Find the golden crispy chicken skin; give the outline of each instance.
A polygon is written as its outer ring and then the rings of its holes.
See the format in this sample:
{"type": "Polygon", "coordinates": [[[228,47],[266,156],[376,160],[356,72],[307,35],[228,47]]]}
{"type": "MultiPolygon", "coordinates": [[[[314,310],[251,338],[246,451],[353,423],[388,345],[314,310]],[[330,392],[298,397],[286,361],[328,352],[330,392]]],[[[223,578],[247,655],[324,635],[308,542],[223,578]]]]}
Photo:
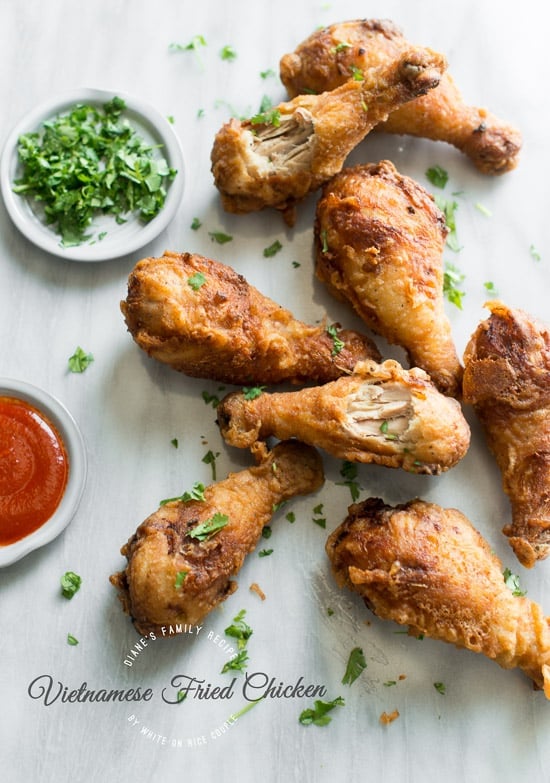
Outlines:
{"type": "Polygon", "coordinates": [[[394,58],[389,58],[382,66],[365,71],[363,80],[349,80],[332,91],[317,95],[299,95],[289,102],[282,103],[263,115],[243,121],[232,119],[222,127],[216,136],[211,154],[212,170],[216,187],[220,192],[224,209],[229,212],[244,213],[272,207],[283,211],[286,221],[292,225],[295,217],[294,205],[341,169],[348,154],[371,130],[399,105],[430,90],[438,84],[446,63],[442,56],[427,49],[411,47],[394,58]]]}
{"type": "Polygon", "coordinates": [[[204,500],[173,500],[162,506],[139,526],[135,534],[121,550],[128,560],[125,570],[111,576],[110,581],[117,588],[124,611],[130,615],[139,633],[160,632],[162,626],[181,624],[199,624],[209,612],[238,588],[232,578],[240,569],[246,556],[256,547],[263,528],[270,520],[276,505],[297,495],[312,493],[320,487],[324,480],[321,458],[316,450],[297,441],[277,444],[271,452],[263,452],[260,464],[236,473],[204,489],[204,500]]]}
{"type": "Polygon", "coordinates": [[[381,358],[377,348],[367,336],[348,330],[337,331],[332,337],[325,325],[310,326],[294,318],[290,312],[262,294],[228,266],[196,254],[166,252],[163,257],[139,260],[129,277],[127,299],[120,304],[127,326],[135,341],[148,355],[188,375],[240,385],[311,381],[323,383],[350,372],[359,360],[381,358]],[[342,350],[335,353],[335,337],[344,344],[342,350]]]}
{"type": "Polygon", "coordinates": [[[519,309],[512,309],[497,301],[487,303],[492,315],[479,325],[465,350],[464,401],[472,405],[483,427],[489,447],[493,453],[502,474],[504,490],[509,497],[512,513],[512,523],[505,526],[503,531],[509,538],[510,544],[522,565],[529,568],[550,554],[550,330],[547,326],[519,309]]]}
{"type": "Polygon", "coordinates": [[[349,301],[357,313],[371,329],[406,349],[411,364],[425,370],[443,393],[453,396],[460,394],[462,370],[454,344],[449,320],[445,313],[443,291],[443,251],[448,230],[444,216],[430,195],[415,181],[398,173],[391,161],[346,168],[325,185],[317,205],[314,234],[316,274],[337,298],[349,301]]]}
{"type": "Polygon", "coordinates": [[[418,500],[394,507],[387,506],[376,497],[350,506],[347,518],[327,539],[326,549],[337,584],[358,593],[376,616],[408,626],[412,636],[420,634],[483,654],[506,669],[519,668],[550,698],[550,626],[539,605],[526,597],[516,596],[505,584],[502,565],[485,540],[461,512],[418,500]]]}
{"type": "Polygon", "coordinates": [[[457,401],[440,394],[421,369],[405,370],[395,361],[389,360],[381,364],[367,361],[357,364],[353,374],[321,386],[305,388],[295,392],[265,393],[249,401],[242,392],[234,392],[226,396],[217,407],[217,417],[222,435],[228,444],[242,448],[251,447],[271,436],[281,439],[294,437],[323,449],[335,457],[355,462],[374,463],[394,468],[401,467],[411,472],[435,475],[452,467],[463,457],[469,446],[470,431],[457,401]]]}
{"type": "MultiPolygon", "coordinates": [[[[375,129],[392,133],[413,135],[451,144],[467,155],[482,173],[495,175],[507,172],[516,167],[522,142],[519,131],[486,110],[466,104],[450,74],[446,72],[435,89],[399,107],[375,129]]],[[[360,73],[382,65],[406,50],[411,45],[394,24],[386,20],[352,20],[327,27],[316,31],[298,46],[294,52],[283,56],[280,63],[280,76],[291,98],[305,92],[319,93],[334,89],[360,73]]]]}

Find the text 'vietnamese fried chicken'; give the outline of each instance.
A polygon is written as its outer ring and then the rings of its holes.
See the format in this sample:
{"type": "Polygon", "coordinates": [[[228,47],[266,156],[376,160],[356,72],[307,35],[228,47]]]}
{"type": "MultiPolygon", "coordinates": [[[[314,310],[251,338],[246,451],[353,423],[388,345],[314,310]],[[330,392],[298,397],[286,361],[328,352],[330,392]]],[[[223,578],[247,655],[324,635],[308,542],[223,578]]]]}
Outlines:
{"type": "Polygon", "coordinates": [[[225,211],[244,214],[271,206],[283,212],[286,222],[293,225],[295,217],[295,204],[341,170],[347,156],[377,124],[403,103],[425,93],[437,85],[446,66],[445,59],[437,53],[418,47],[411,47],[381,65],[365,71],[360,80],[350,80],[331,91],[316,95],[300,95],[244,122],[232,118],[216,135],[211,155],[212,171],[225,211]]]}
{"type": "Polygon", "coordinates": [[[209,612],[238,588],[231,578],[239,572],[245,558],[256,546],[277,505],[295,496],[314,492],[322,486],[324,479],[321,458],[315,449],[296,441],[277,444],[270,453],[263,452],[260,464],[230,475],[225,479],[204,489],[194,487],[187,500],[185,496],[167,502],[143,522],[121,551],[128,561],[124,570],[111,576],[110,581],[117,588],[123,608],[131,617],[139,633],[159,632],[162,626],[200,623],[209,612]]]}
{"type": "Polygon", "coordinates": [[[539,605],[528,598],[516,595],[505,585],[502,565],[485,540],[461,512],[418,500],[395,507],[386,506],[381,499],[372,498],[350,507],[348,517],[328,537],[326,549],[337,584],[359,594],[377,617],[409,626],[409,633],[416,636],[423,635],[483,654],[506,669],[519,668],[550,698],[550,626],[539,605]]]}
{"type": "MultiPolygon", "coordinates": [[[[467,155],[482,173],[494,175],[505,173],[516,167],[522,141],[518,130],[495,116],[485,109],[466,104],[451,76],[446,72],[442,77],[438,86],[426,94],[402,105],[389,115],[376,129],[391,133],[411,135],[449,143],[467,155]]],[[[305,92],[321,93],[333,89],[373,67],[380,67],[408,49],[410,44],[396,25],[386,20],[352,20],[319,29],[300,44],[294,52],[283,56],[280,63],[280,76],[291,98],[305,92]]]]}
{"type": "Polygon", "coordinates": [[[262,294],[229,266],[196,254],[166,252],[163,257],[140,260],[129,276],[127,297],[121,306],[128,329],[136,343],[150,356],[188,375],[239,385],[257,385],[305,381],[327,382],[351,371],[358,361],[370,358],[378,360],[381,355],[368,337],[349,330],[329,331],[326,325],[310,326],[294,318],[290,312],[262,294]],[[335,336],[343,350],[335,352],[335,336]]]}
{"type": "Polygon", "coordinates": [[[354,462],[373,463],[396,468],[401,467],[411,472],[435,475],[452,467],[463,457],[469,446],[470,430],[457,401],[440,394],[421,369],[406,371],[395,361],[389,360],[380,365],[369,361],[358,364],[353,374],[324,385],[283,393],[263,393],[251,401],[241,392],[234,392],[226,396],[217,406],[217,419],[223,437],[229,445],[248,449],[271,436],[282,439],[295,437],[302,441],[318,447],[335,457],[354,462]]]}
{"type": "Polygon", "coordinates": [[[550,328],[520,309],[512,309],[497,301],[487,303],[492,315],[479,325],[465,350],[464,401],[472,405],[483,427],[489,448],[493,452],[502,475],[504,489],[510,501],[512,513],[512,523],[505,526],[503,531],[509,538],[509,542],[522,565],[529,568],[550,554],[550,328]]]}
{"type": "Polygon", "coordinates": [[[399,174],[390,161],[346,168],[326,184],[317,205],[314,231],[316,274],[337,298],[348,301],[369,327],[392,343],[405,347],[411,364],[425,370],[443,393],[453,396],[460,394],[462,370],[453,341],[450,323],[444,308],[443,281],[443,251],[448,232],[445,217],[430,194],[411,178],[399,174]]]}

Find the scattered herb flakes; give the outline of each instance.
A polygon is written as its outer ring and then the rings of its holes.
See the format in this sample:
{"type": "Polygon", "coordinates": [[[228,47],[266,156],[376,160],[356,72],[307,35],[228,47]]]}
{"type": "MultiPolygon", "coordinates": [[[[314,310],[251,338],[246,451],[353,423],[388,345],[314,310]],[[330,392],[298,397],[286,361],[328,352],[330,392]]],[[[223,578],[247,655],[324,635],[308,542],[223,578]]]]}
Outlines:
{"type": "Polygon", "coordinates": [[[531,244],[529,249],[531,257],[536,261],[541,261],[541,256],[534,244],[531,244]]]}
{"type": "Polygon", "coordinates": [[[157,147],[144,141],[123,115],[126,106],[123,100],[115,96],[101,107],[78,103],[68,111],[42,123],[38,131],[22,134],[18,141],[18,154],[23,173],[13,184],[14,193],[40,201],[46,224],[51,225],[60,236],[62,247],[74,247],[92,239],[91,229],[94,219],[101,215],[112,216],[118,224],[126,221],[129,215],[135,215],[147,223],[161,211],[166,199],[167,185],[177,174],[159,154],[157,147]]]}
{"type": "Polygon", "coordinates": [[[63,596],[67,599],[71,599],[80,588],[82,581],[81,577],[74,572],[68,570],[61,578],[61,591],[63,596]]]}
{"type": "Polygon", "coordinates": [[[199,229],[202,225],[201,221],[198,217],[194,217],[191,223],[190,228],[195,231],[199,229]]]}
{"type": "Polygon", "coordinates": [[[207,232],[212,241],[222,245],[229,242],[233,240],[233,236],[223,232],[219,231],[212,232],[207,232]]]}
{"type": "Polygon", "coordinates": [[[324,726],[329,724],[332,718],[327,714],[337,706],[345,706],[345,700],[341,697],[336,697],[334,700],[326,702],[319,700],[315,700],[313,708],[306,709],[302,711],[299,717],[299,722],[303,725],[309,725],[324,726]]]}
{"type": "Polygon", "coordinates": [[[201,393],[202,398],[207,405],[212,405],[213,408],[215,408],[219,405],[220,399],[216,394],[212,394],[205,390],[204,389],[201,393]]]}
{"type": "Polygon", "coordinates": [[[173,51],[195,51],[201,47],[206,47],[207,43],[203,35],[195,35],[189,43],[185,44],[175,43],[171,43],[168,48],[173,51]]]}
{"type": "Polygon", "coordinates": [[[446,693],[446,687],[444,683],[442,682],[434,682],[433,685],[437,692],[441,694],[441,695],[445,695],[446,693]]]}
{"type": "Polygon", "coordinates": [[[342,51],[346,49],[351,48],[352,45],[348,42],[344,41],[342,41],[330,49],[330,53],[334,54],[342,51]]]}
{"type": "Polygon", "coordinates": [[[326,229],[323,229],[320,233],[321,245],[321,249],[322,253],[327,253],[329,249],[326,229]]]}
{"type": "Polygon", "coordinates": [[[326,327],[326,331],[328,335],[332,338],[333,344],[331,355],[333,356],[337,355],[342,351],[345,346],[345,342],[340,339],[338,335],[339,324],[333,324],[326,327]]]}
{"type": "Polygon", "coordinates": [[[265,79],[270,78],[274,78],[278,75],[274,69],[269,68],[265,70],[260,72],[260,77],[265,80],[265,79]]]}
{"type": "Polygon", "coordinates": [[[525,591],[521,588],[520,583],[519,576],[511,572],[510,568],[505,568],[503,574],[504,581],[506,585],[512,592],[514,596],[520,597],[525,596],[527,591],[525,591]]]}
{"type": "Polygon", "coordinates": [[[283,246],[279,240],[277,239],[270,245],[263,250],[263,256],[267,258],[275,256],[282,248],[283,246]]]}
{"type": "Polygon", "coordinates": [[[195,482],[191,490],[189,491],[185,491],[182,495],[165,499],[160,501],[159,505],[162,506],[168,503],[176,501],[186,502],[192,500],[204,502],[205,501],[204,492],[205,488],[203,484],[199,482],[195,482]]]}
{"type": "Polygon", "coordinates": [[[92,353],[86,353],[79,345],[68,360],[68,367],[70,372],[75,373],[83,373],[94,360],[92,353]]]}
{"type": "Polygon", "coordinates": [[[250,637],[252,636],[253,632],[252,628],[245,622],[244,618],[247,610],[243,609],[233,618],[232,624],[227,627],[224,632],[226,636],[236,639],[239,650],[241,650],[245,648],[250,637]]]}
{"type": "Polygon", "coordinates": [[[494,283],[491,281],[487,281],[483,284],[486,291],[490,296],[494,297],[498,296],[498,292],[496,288],[494,283]]]}
{"type": "Polygon", "coordinates": [[[262,528],[262,532],[261,534],[264,539],[268,539],[270,538],[272,534],[272,530],[271,526],[267,525],[266,525],[262,528]]]}
{"type": "Polygon", "coordinates": [[[251,125],[260,125],[258,124],[271,125],[274,127],[279,127],[281,123],[281,114],[279,108],[273,108],[259,113],[250,118],[251,125]]]}
{"type": "Polygon", "coordinates": [[[68,633],[67,636],[67,641],[68,645],[73,646],[74,646],[78,645],[79,641],[72,634],[68,633]]]}
{"type": "Polygon", "coordinates": [[[206,278],[204,274],[200,272],[196,272],[191,276],[189,277],[187,281],[189,285],[194,291],[198,291],[206,282],[206,278]]]}
{"type": "Polygon", "coordinates": [[[296,518],[295,512],[291,511],[289,511],[286,515],[285,517],[289,523],[293,524],[295,522],[296,518]]]}
{"type": "Polygon", "coordinates": [[[343,477],[344,481],[340,482],[336,482],[337,485],[346,486],[349,488],[353,502],[355,502],[359,497],[360,491],[360,487],[357,481],[358,472],[358,468],[356,464],[350,461],[344,460],[339,474],[343,477]]]}
{"type": "Polygon", "coordinates": [[[179,690],[177,694],[177,703],[180,703],[184,701],[187,697],[187,692],[183,690],[179,690]]]}
{"type": "Polygon", "coordinates": [[[222,60],[227,61],[232,61],[237,58],[237,54],[234,48],[230,45],[224,45],[220,51],[220,56],[222,60]]]}
{"type": "Polygon", "coordinates": [[[326,611],[327,611],[327,616],[331,617],[332,616],[334,615],[334,610],[330,607],[328,607],[326,611]]]}
{"type": "Polygon", "coordinates": [[[214,482],[216,479],[216,459],[219,455],[219,451],[215,453],[210,450],[202,457],[202,462],[211,466],[212,474],[212,478],[214,482]]]}
{"type": "Polygon", "coordinates": [[[396,685],[398,681],[394,680],[388,680],[383,683],[383,685],[386,687],[391,687],[396,685]]]}
{"type": "Polygon", "coordinates": [[[202,542],[212,537],[227,525],[229,521],[229,517],[225,514],[218,513],[216,513],[210,518],[199,524],[188,533],[189,536],[202,542]]]}
{"type": "Polygon", "coordinates": [[[397,440],[397,435],[389,432],[389,421],[385,418],[380,425],[380,431],[384,436],[388,440],[397,440]]]}
{"type": "Polygon", "coordinates": [[[297,261],[293,260],[292,263],[293,268],[299,268],[301,265],[301,263],[297,261]]]}
{"type": "Polygon", "coordinates": [[[188,574],[188,571],[184,570],[177,572],[176,577],[174,584],[174,588],[178,589],[182,586],[188,574]]]}
{"type": "Polygon", "coordinates": [[[456,266],[446,261],[443,278],[443,293],[449,302],[455,305],[458,309],[462,309],[462,300],[466,293],[459,287],[465,278],[465,277],[456,266]]]}
{"type": "Polygon", "coordinates": [[[323,503],[316,505],[313,510],[313,514],[316,515],[312,519],[313,522],[318,525],[322,528],[326,528],[326,519],[320,516],[323,512],[323,503]]]}
{"type": "Polygon", "coordinates": [[[245,400],[253,400],[259,397],[265,390],[266,386],[256,386],[254,387],[243,387],[242,389],[243,395],[245,400]]]}
{"type": "Polygon", "coordinates": [[[444,215],[447,227],[449,231],[446,241],[447,246],[454,252],[459,252],[461,248],[459,244],[456,229],[456,221],[455,214],[459,204],[454,200],[449,200],[435,193],[434,198],[435,202],[444,215]]]}
{"type": "Polygon", "coordinates": [[[449,176],[446,170],[439,165],[434,165],[426,170],[425,174],[429,182],[436,187],[443,189],[446,185],[448,181],[449,176]]]}
{"type": "Polygon", "coordinates": [[[356,66],[352,65],[350,68],[353,81],[363,81],[364,79],[364,74],[362,70],[356,66]]]}
{"type": "Polygon", "coordinates": [[[479,202],[476,202],[474,206],[480,212],[487,217],[491,217],[492,213],[489,209],[479,202]]]}
{"type": "Polygon", "coordinates": [[[221,671],[222,674],[231,671],[242,671],[247,667],[249,658],[248,657],[248,653],[246,649],[243,649],[225,663],[221,671]]]}
{"type": "Polygon", "coordinates": [[[360,675],[367,666],[363,651],[360,647],[354,647],[350,653],[344,676],[342,679],[342,684],[351,685],[360,675]]]}
{"type": "Polygon", "coordinates": [[[274,550],[271,548],[269,549],[263,549],[259,551],[259,557],[266,557],[272,554],[274,550]]]}

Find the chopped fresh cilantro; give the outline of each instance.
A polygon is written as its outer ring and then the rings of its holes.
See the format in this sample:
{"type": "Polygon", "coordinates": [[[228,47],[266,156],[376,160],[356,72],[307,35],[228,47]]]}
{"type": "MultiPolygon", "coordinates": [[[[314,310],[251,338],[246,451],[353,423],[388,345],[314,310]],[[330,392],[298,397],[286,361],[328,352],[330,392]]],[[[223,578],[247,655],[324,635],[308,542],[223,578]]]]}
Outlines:
{"type": "Polygon", "coordinates": [[[220,399],[216,394],[212,394],[205,390],[203,390],[201,394],[204,401],[207,405],[212,405],[213,408],[215,408],[219,405],[220,399]]]}
{"type": "Polygon", "coordinates": [[[386,419],[384,419],[380,426],[380,432],[384,435],[387,440],[397,440],[397,435],[389,432],[389,421],[386,419]]]}
{"type": "Polygon", "coordinates": [[[205,47],[207,44],[204,36],[200,35],[195,35],[188,44],[171,43],[169,48],[174,51],[183,51],[196,50],[201,46],[205,47]]]}
{"type": "Polygon", "coordinates": [[[233,240],[233,236],[220,231],[216,232],[208,232],[211,240],[219,244],[224,244],[233,240]]]}
{"type": "Polygon", "coordinates": [[[389,680],[387,681],[386,681],[382,684],[386,687],[391,687],[396,685],[398,681],[394,680],[389,680]]]}
{"type": "Polygon", "coordinates": [[[79,345],[68,361],[69,371],[73,373],[83,373],[94,360],[92,353],[86,353],[79,345]]]}
{"type": "Polygon", "coordinates": [[[209,450],[202,459],[202,462],[211,466],[212,474],[212,478],[215,482],[216,478],[216,459],[219,455],[219,452],[214,453],[212,450],[209,450]]]}
{"type": "Polygon", "coordinates": [[[444,683],[442,682],[434,682],[433,685],[436,690],[442,695],[445,695],[446,691],[446,687],[444,683]]]}
{"type": "Polygon", "coordinates": [[[229,517],[225,514],[217,513],[210,518],[199,524],[188,533],[189,536],[200,541],[204,541],[212,537],[227,525],[229,521],[229,517]]]}
{"type": "Polygon", "coordinates": [[[327,610],[327,615],[330,617],[334,615],[334,610],[330,607],[328,607],[327,610]]]}
{"type": "Polygon", "coordinates": [[[267,525],[266,525],[262,528],[262,532],[261,534],[264,539],[268,539],[270,538],[272,534],[272,530],[271,526],[267,525]]]}
{"type": "Polygon", "coordinates": [[[270,555],[273,553],[273,549],[271,548],[269,549],[264,549],[260,550],[259,555],[259,557],[265,557],[270,555]]]}
{"type": "Polygon", "coordinates": [[[248,662],[248,654],[246,649],[243,649],[225,663],[220,673],[225,673],[229,671],[242,671],[247,668],[248,662]]]}
{"type": "Polygon", "coordinates": [[[479,202],[476,202],[475,205],[476,209],[486,216],[491,218],[492,214],[489,209],[479,202]]]}
{"type": "Polygon", "coordinates": [[[277,75],[274,69],[269,68],[265,70],[260,72],[260,78],[265,79],[274,77],[278,76],[277,75]]]}
{"type": "Polygon", "coordinates": [[[194,217],[191,224],[191,229],[196,231],[197,230],[202,226],[202,223],[198,217],[194,217]]]}
{"type": "Polygon", "coordinates": [[[184,570],[177,572],[176,577],[174,584],[174,586],[176,589],[180,588],[183,584],[188,574],[188,571],[184,570]]]}
{"type": "Polygon", "coordinates": [[[300,262],[293,260],[292,262],[292,266],[295,268],[299,268],[301,266],[300,262]]]}
{"type": "Polygon", "coordinates": [[[177,449],[179,446],[179,442],[177,438],[174,438],[170,441],[172,446],[177,449]]]}
{"type": "Polygon", "coordinates": [[[360,647],[354,647],[350,653],[344,676],[343,675],[342,684],[346,684],[351,685],[360,675],[367,666],[363,651],[360,647]]]}
{"type": "Polygon", "coordinates": [[[184,701],[187,697],[187,692],[183,690],[179,690],[177,694],[177,703],[180,703],[184,701]]]}
{"type": "Polygon", "coordinates": [[[175,501],[187,502],[191,500],[205,502],[204,492],[205,488],[203,484],[196,481],[190,491],[185,491],[182,495],[165,499],[160,501],[159,505],[162,506],[175,501]]]}
{"type": "Polygon", "coordinates": [[[532,258],[536,261],[540,261],[541,260],[541,256],[540,254],[534,245],[535,244],[531,244],[530,247],[530,254],[532,258]]]}
{"type": "Polygon", "coordinates": [[[465,295],[465,292],[459,288],[465,277],[457,267],[447,262],[445,265],[443,280],[443,292],[448,301],[455,305],[458,309],[462,309],[462,300],[465,295]]]}
{"type": "Polygon", "coordinates": [[[362,70],[356,66],[352,65],[350,68],[352,76],[353,81],[363,81],[364,79],[364,74],[362,70]]]}
{"type": "Polygon", "coordinates": [[[449,177],[447,171],[440,166],[436,164],[435,166],[428,168],[426,172],[426,176],[430,183],[435,186],[443,189],[447,183],[449,177]]]}
{"type": "Polygon", "coordinates": [[[124,223],[131,214],[147,223],[163,209],[167,193],[167,185],[177,174],[160,154],[157,146],[147,143],[123,115],[126,105],[122,99],[116,97],[100,106],[76,104],[66,112],[43,122],[38,130],[21,135],[18,140],[18,153],[22,175],[13,182],[13,191],[41,203],[46,224],[52,226],[61,238],[61,245],[65,247],[77,246],[91,239],[94,219],[102,215],[110,216],[118,223],[124,223]]]}
{"type": "Polygon", "coordinates": [[[253,387],[243,387],[242,391],[245,400],[254,400],[262,394],[266,387],[264,386],[257,386],[253,387]]]}
{"type": "Polygon", "coordinates": [[[341,482],[335,482],[339,485],[346,486],[350,489],[351,497],[354,502],[359,498],[360,488],[356,480],[358,475],[358,469],[356,464],[350,461],[344,461],[341,468],[340,473],[344,480],[341,482]]]}
{"type": "Polygon", "coordinates": [[[322,253],[327,253],[329,248],[328,249],[327,232],[326,230],[322,230],[320,235],[321,241],[321,245],[322,253]]]}
{"type": "Polygon", "coordinates": [[[332,338],[333,342],[333,347],[331,353],[332,356],[338,355],[342,350],[345,346],[345,342],[341,340],[338,336],[339,324],[333,324],[326,327],[326,331],[328,335],[332,338]]]}
{"type": "Polygon", "coordinates": [[[447,227],[449,231],[446,242],[448,247],[455,252],[459,252],[461,248],[459,244],[457,235],[455,214],[459,204],[454,200],[449,200],[437,194],[434,197],[435,202],[444,215],[447,227]]]}
{"type": "Polygon", "coordinates": [[[67,571],[61,578],[61,591],[63,596],[67,599],[71,599],[80,588],[82,580],[80,576],[71,571],[67,571]]]}
{"type": "Polygon", "coordinates": [[[290,524],[294,523],[296,519],[295,513],[292,511],[291,511],[287,513],[285,517],[290,524]]]}
{"type": "Polygon", "coordinates": [[[487,281],[483,284],[487,293],[493,297],[498,296],[498,292],[496,288],[494,283],[491,281],[487,281]]]}
{"type": "Polygon", "coordinates": [[[281,250],[283,246],[279,240],[275,240],[274,242],[263,250],[263,257],[272,257],[281,250]]]}
{"type": "Polygon", "coordinates": [[[67,636],[67,642],[70,646],[74,646],[78,645],[78,641],[72,634],[68,633],[67,636]]]}
{"type": "Polygon", "coordinates": [[[220,56],[222,60],[229,61],[236,60],[237,54],[234,48],[230,45],[224,45],[220,51],[220,56]]]}
{"type": "Polygon", "coordinates": [[[316,505],[313,510],[313,514],[315,515],[312,519],[313,522],[323,528],[326,528],[326,519],[320,516],[323,512],[323,503],[316,505]]]}
{"type": "Polygon", "coordinates": [[[334,54],[349,48],[351,48],[351,44],[347,42],[343,41],[332,47],[331,46],[330,52],[334,54]]]}
{"type": "Polygon", "coordinates": [[[224,632],[226,635],[237,640],[238,649],[241,650],[245,648],[250,637],[252,636],[253,632],[252,628],[245,622],[244,618],[247,610],[243,609],[233,618],[232,624],[227,627],[224,632]]]}
{"type": "Polygon", "coordinates": [[[206,278],[204,274],[200,272],[197,272],[190,276],[187,281],[190,286],[194,291],[198,291],[206,282],[206,278]]]}
{"type": "Polygon", "coordinates": [[[503,575],[506,586],[511,590],[514,596],[521,597],[526,595],[526,591],[522,590],[520,584],[519,576],[511,572],[510,568],[505,568],[503,575]]]}
{"type": "Polygon", "coordinates": [[[327,714],[337,706],[345,706],[345,700],[341,697],[336,697],[333,701],[326,702],[319,700],[314,701],[314,708],[307,709],[302,711],[299,717],[299,722],[303,725],[309,725],[324,726],[331,722],[331,717],[327,714]]]}
{"type": "Polygon", "coordinates": [[[251,125],[256,125],[260,124],[271,125],[275,127],[280,127],[281,115],[279,108],[273,108],[259,113],[250,118],[251,125]]]}

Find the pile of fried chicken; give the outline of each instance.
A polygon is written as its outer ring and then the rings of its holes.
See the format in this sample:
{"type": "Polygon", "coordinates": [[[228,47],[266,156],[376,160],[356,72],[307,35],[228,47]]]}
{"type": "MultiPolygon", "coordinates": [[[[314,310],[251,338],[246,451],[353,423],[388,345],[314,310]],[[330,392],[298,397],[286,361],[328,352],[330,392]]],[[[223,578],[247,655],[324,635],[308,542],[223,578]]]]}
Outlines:
{"type": "MultiPolygon", "coordinates": [[[[274,206],[292,225],[297,202],[319,188],[313,231],[316,276],[337,299],[348,303],[370,331],[405,350],[410,367],[383,357],[370,335],[327,323],[308,325],[248,283],[234,268],[198,254],[172,252],[139,261],[129,276],[127,297],[120,305],[129,332],[142,351],[190,377],[210,379],[243,387],[229,392],[217,407],[218,428],[227,445],[249,450],[256,465],[162,505],[142,523],[121,550],[127,566],[110,578],[140,634],[171,624],[197,623],[236,589],[235,577],[280,502],[319,490],[324,481],[322,452],[340,459],[435,476],[453,468],[468,452],[471,433],[461,406],[470,405],[476,413],[498,465],[511,508],[511,521],[503,528],[520,563],[529,568],[550,554],[550,330],[531,315],[497,301],[488,302],[490,316],[474,330],[461,362],[444,308],[442,255],[448,232],[447,221],[430,193],[387,160],[345,168],[346,155],[372,130],[410,134],[453,143],[485,174],[501,174],[515,167],[521,143],[519,132],[485,110],[466,105],[448,73],[443,55],[409,43],[391,22],[364,19],[320,29],[281,59],[281,78],[291,98],[259,117],[226,123],[214,138],[211,169],[225,209],[239,214],[274,206]],[[292,384],[295,389],[265,390],[280,384],[292,384]]],[[[550,624],[537,603],[513,594],[504,582],[502,565],[465,515],[418,499],[393,508],[375,497],[349,507],[346,519],[329,536],[325,546],[337,584],[359,593],[374,614],[408,626],[410,630],[482,653],[505,668],[519,667],[550,699],[550,624]]]]}

